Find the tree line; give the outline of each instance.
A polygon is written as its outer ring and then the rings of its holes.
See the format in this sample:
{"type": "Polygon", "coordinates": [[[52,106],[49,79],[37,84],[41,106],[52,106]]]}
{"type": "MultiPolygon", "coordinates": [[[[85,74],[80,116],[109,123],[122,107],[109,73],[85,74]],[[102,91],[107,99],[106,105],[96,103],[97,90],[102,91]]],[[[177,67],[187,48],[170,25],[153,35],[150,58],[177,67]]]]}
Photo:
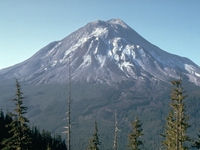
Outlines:
{"type": "MultiPolygon", "coordinates": [[[[56,135],[52,136],[50,132],[44,130],[40,131],[37,127],[28,127],[29,120],[24,116],[27,112],[27,107],[23,106],[23,101],[25,98],[22,93],[20,84],[16,78],[16,90],[14,102],[16,106],[13,113],[9,112],[5,115],[1,110],[0,113],[0,149],[3,150],[67,150],[65,142],[60,135],[56,135]]],[[[159,149],[170,150],[181,150],[196,149],[200,149],[200,134],[198,140],[191,139],[187,133],[187,128],[191,127],[188,123],[189,118],[186,114],[186,109],[184,101],[187,96],[182,86],[182,79],[171,81],[173,87],[171,93],[170,110],[166,118],[166,123],[164,127],[164,132],[160,134],[163,139],[161,143],[162,147],[159,149]]],[[[128,143],[127,148],[131,150],[141,150],[143,147],[143,142],[142,138],[143,134],[142,123],[137,116],[134,121],[131,123],[132,127],[132,132],[129,133],[128,138],[128,143]]],[[[87,150],[99,150],[99,148],[102,143],[99,138],[97,123],[95,120],[94,129],[94,133],[88,143],[87,150]]],[[[117,134],[115,134],[113,148],[115,150],[117,150],[117,134]]],[[[117,126],[117,122],[116,120],[115,133],[119,130],[117,126]]]]}
{"type": "Polygon", "coordinates": [[[27,112],[27,107],[23,106],[23,101],[25,98],[22,93],[20,84],[16,78],[16,95],[15,93],[16,98],[12,100],[14,101],[16,108],[15,106],[14,112],[9,112],[5,115],[1,110],[0,113],[0,149],[3,150],[67,150],[65,142],[61,137],[60,135],[56,135],[52,136],[50,132],[44,130],[40,131],[37,127],[30,127],[28,126],[29,120],[24,116],[27,112]]]}
{"type": "MultiPolygon", "coordinates": [[[[159,134],[163,139],[161,142],[162,147],[158,148],[160,149],[165,150],[183,150],[196,149],[200,149],[200,135],[198,135],[199,140],[194,140],[187,134],[187,130],[190,126],[191,127],[188,123],[189,116],[186,115],[186,108],[184,100],[187,97],[186,92],[182,86],[182,81],[180,78],[179,80],[175,80],[171,82],[172,86],[173,86],[171,94],[170,109],[170,110],[167,117],[166,118],[166,123],[164,127],[164,133],[159,134]]],[[[128,139],[129,141],[127,147],[131,150],[142,150],[143,143],[142,138],[143,133],[142,124],[140,120],[139,120],[137,116],[134,121],[130,124],[132,124],[132,132],[128,134],[128,139]]],[[[98,144],[99,146],[101,143],[99,139],[98,134],[97,124],[95,121],[95,129],[94,134],[90,141],[89,145],[88,150],[99,150],[98,144]]],[[[117,145],[115,139],[114,141],[114,145],[113,150],[117,150],[117,147],[114,146],[117,145]]]]}

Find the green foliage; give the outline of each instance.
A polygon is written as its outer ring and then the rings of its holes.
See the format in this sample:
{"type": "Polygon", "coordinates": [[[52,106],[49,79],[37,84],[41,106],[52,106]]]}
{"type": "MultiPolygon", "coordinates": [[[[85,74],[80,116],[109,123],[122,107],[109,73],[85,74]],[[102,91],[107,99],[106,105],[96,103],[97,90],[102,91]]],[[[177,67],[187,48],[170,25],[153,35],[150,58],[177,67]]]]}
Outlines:
{"type": "Polygon", "coordinates": [[[176,134],[174,124],[174,119],[172,110],[171,110],[167,117],[166,121],[166,125],[164,129],[165,129],[165,130],[164,134],[160,135],[162,136],[166,139],[163,141],[162,140],[162,144],[166,147],[166,150],[170,150],[175,149],[175,145],[176,145],[175,141],[177,140],[175,140],[176,134]]]}
{"type": "Polygon", "coordinates": [[[27,107],[23,107],[23,101],[26,97],[23,97],[23,93],[21,91],[21,87],[17,79],[16,80],[16,95],[15,93],[16,98],[12,100],[16,103],[15,104],[16,108],[14,109],[14,113],[7,113],[5,117],[2,110],[0,110],[0,144],[0,149],[3,150],[45,150],[46,148],[56,150],[66,150],[66,146],[64,141],[62,141],[61,136],[57,135],[53,138],[51,137],[51,133],[47,131],[43,130],[42,135],[39,131],[35,126],[32,130],[28,127],[28,124],[26,124],[30,121],[23,115],[25,115],[27,111],[27,107]]]}
{"type": "Polygon", "coordinates": [[[98,144],[99,145],[101,145],[101,142],[99,141],[99,137],[97,125],[97,123],[95,120],[95,127],[93,137],[90,139],[88,147],[88,150],[99,150],[98,144]]]}
{"type": "Polygon", "coordinates": [[[10,114],[6,114],[6,115],[5,117],[3,111],[0,110],[0,134],[1,132],[0,137],[0,149],[3,149],[4,147],[2,144],[3,139],[6,138],[8,138],[12,135],[8,132],[10,129],[11,128],[6,128],[6,125],[11,123],[12,122],[12,118],[11,118],[10,114]]]}
{"type": "Polygon", "coordinates": [[[45,130],[42,130],[42,132],[39,131],[37,127],[33,127],[31,131],[32,143],[32,145],[31,150],[47,150],[45,149],[51,150],[49,149],[54,150],[64,150],[68,149],[66,147],[65,141],[62,141],[62,139],[60,135],[56,135],[53,137],[52,137],[50,132],[45,130]]]}
{"type": "MultiPolygon", "coordinates": [[[[159,83],[148,88],[143,87],[139,90],[134,82],[128,83],[124,82],[116,85],[107,85],[95,83],[72,83],[72,146],[73,150],[78,150],[86,148],[88,143],[88,140],[92,134],[91,128],[93,128],[94,117],[99,120],[98,125],[99,132],[101,136],[101,141],[103,144],[99,147],[104,150],[110,150],[113,146],[114,127],[113,123],[114,119],[114,110],[117,109],[118,113],[119,127],[120,129],[118,141],[118,149],[123,149],[127,146],[128,136],[126,135],[130,133],[130,127],[129,122],[137,116],[144,121],[142,126],[144,135],[142,136],[143,140],[143,149],[153,150],[161,148],[161,141],[162,139],[159,135],[164,132],[163,126],[165,125],[166,117],[170,110],[169,108],[170,90],[170,84],[163,83],[159,83]],[[160,84],[165,84],[160,87],[160,84]]],[[[26,115],[31,123],[43,129],[50,131],[54,134],[59,134],[63,131],[63,127],[66,126],[66,121],[63,121],[63,118],[66,118],[66,112],[67,104],[66,100],[68,88],[68,85],[64,84],[56,84],[36,85],[28,84],[24,82],[20,82],[23,87],[23,92],[26,93],[26,99],[23,104],[28,107],[28,112],[26,115]]],[[[184,79],[184,88],[187,92],[189,96],[185,102],[187,113],[190,117],[188,123],[193,126],[188,129],[188,133],[194,140],[196,137],[196,132],[198,131],[200,119],[199,117],[200,113],[199,104],[200,106],[200,87],[193,85],[195,84],[187,83],[184,79]]],[[[12,110],[13,107],[9,100],[15,91],[13,87],[13,80],[9,81],[0,81],[0,108],[2,108],[4,112],[12,110]]],[[[67,139],[63,133],[62,135],[62,139],[67,139]]],[[[45,149],[48,147],[45,144],[45,149]]]]}
{"type": "Polygon", "coordinates": [[[140,139],[143,134],[142,131],[143,131],[142,127],[142,123],[141,125],[139,118],[138,120],[138,117],[136,117],[134,122],[132,122],[133,133],[132,131],[129,135],[129,143],[128,147],[132,150],[140,150],[139,148],[143,143],[140,139]]]}
{"type": "Polygon", "coordinates": [[[17,79],[16,80],[16,95],[15,93],[16,98],[12,100],[15,102],[16,108],[14,109],[15,113],[11,113],[11,116],[14,118],[11,123],[6,126],[10,127],[10,131],[8,132],[12,133],[12,137],[8,138],[3,140],[2,144],[5,145],[5,146],[6,147],[1,150],[14,149],[24,150],[28,149],[27,145],[31,142],[28,125],[26,124],[30,121],[25,117],[23,116],[26,112],[27,109],[28,108],[23,106],[23,101],[24,97],[22,96],[23,94],[21,91],[21,87],[17,79]]]}
{"type": "Polygon", "coordinates": [[[198,135],[198,137],[199,139],[195,141],[194,142],[192,146],[193,148],[200,149],[200,135],[198,135]]]}
{"type": "MultiPolygon", "coordinates": [[[[65,141],[63,141],[60,135],[56,135],[53,137],[52,137],[50,132],[48,131],[42,130],[42,134],[37,127],[32,127],[32,129],[29,129],[30,136],[31,142],[26,146],[28,150],[44,150],[48,149],[55,150],[67,150],[66,146],[65,141]]],[[[1,113],[0,118],[0,132],[1,130],[0,139],[0,143],[2,143],[3,139],[5,140],[13,137],[13,133],[9,133],[10,129],[5,127],[6,124],[10,124],[13,120],[9,113],[7,113],[5,117],[3,114],[4,113],[1,113]]],[[[3,144],[0,144],[0,149],[12,150],[17,149],[11,146],[13,145],[8,146],[3,144]]]]}
{"type": "Polygon", "coordinates": [[[188,130],[189,125],[187,122],[188,117],[185,113],[185,103],[182,101],[188,96],[184,95],[185,92],[182,87],[182,80],[174,80],[176,81],[172,81],[173,89],[172,93],[171,94],[171,105],[170,103],[171,109],[169,115],[168,115],[164,133],[162,136],[165,138],[163,142],[162,143],[166,150],[176,149],[181,150],[185,150],[189,149],[187,142],[191,141],[190,140],[189,136],[186,134],[187,128],[188,130]]]}

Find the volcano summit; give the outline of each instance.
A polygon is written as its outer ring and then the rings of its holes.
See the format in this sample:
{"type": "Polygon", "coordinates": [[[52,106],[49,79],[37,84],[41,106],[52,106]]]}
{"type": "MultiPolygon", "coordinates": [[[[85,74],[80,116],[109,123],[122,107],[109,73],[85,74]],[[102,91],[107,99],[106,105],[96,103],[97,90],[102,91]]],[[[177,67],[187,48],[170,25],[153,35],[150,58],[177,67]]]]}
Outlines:
{"type": "MultiPolygon", "coordinates": [[[[71,86],[72,99],[71,102],[72,107],[71,111],[73,138],[76,139],[73,143],[73,149],[78,150],[83,149],[90,134],[89,130],[93,129],[94,120],[98,120],[98,125],[100,128],[102,143],[112,143],[113,141],[115,110],[117,110],[120,130],[122,130],[119,140],[123,141],[120,149],[124,149],[129,131],[130,127],[130,123],[137,115],[144,123],[144,136],[146,149],[156,149],[159,145],[160,135],[168,109],[170,96],[170,81],[179,78],[181,72],[183,80],[183,87],[187,83],[186,90],[190,98],[187,102],[187,109],[191,118],[191,124],[196,127],[195,132],[200,121],[199,119],[200,109],[198,108],[200,104],[200,67],[187,58],[182,57],[168,53],[147,41],[120,19],[114,19],[106,21],[95,21],[88,24],[59,41],[52,42],[40,50],[30,58],[25,61],[10,67],[0,70],[0,100],[1,108],[8,111],[14,107],[9,101],[14,95],[14,78],[19,79],[22,84],[23,90],[26,95],[27,99],[25,103],[28,108],[28,116],[31,122],[54,133],[61,133],[67,122],[62,119],[66,118],[68,91],[71,86]],[[69,67],[71,71],[71,85],[68,84],[69,78],[69,67]]],[[[102,149],[108,149],[109,146],[102,144],[102,149]]]]}
{"type": "Polygon", "coordinates": [[[68,81],[68,65],[70,60],[73,81],[81,81],[103,83],[113,83],[132,80],[133,81],[144,82],[148,81],[153,82],[162,81],[167,82],[172,78],[177,78],[180,76],[180,72],[191,82],[197,85],[200,85],[200,68],[189,59],[168,53],[151,44],[120,19],[113,19],[106,21],[102,21],[98,20],[90,23],[79,29],[60,41],[52,42],[40,50],[30,58],[23,62],[0,71],[0,78],[18,78],[21,80],[36,84],[59,83],[64,83],[68,81]]]}

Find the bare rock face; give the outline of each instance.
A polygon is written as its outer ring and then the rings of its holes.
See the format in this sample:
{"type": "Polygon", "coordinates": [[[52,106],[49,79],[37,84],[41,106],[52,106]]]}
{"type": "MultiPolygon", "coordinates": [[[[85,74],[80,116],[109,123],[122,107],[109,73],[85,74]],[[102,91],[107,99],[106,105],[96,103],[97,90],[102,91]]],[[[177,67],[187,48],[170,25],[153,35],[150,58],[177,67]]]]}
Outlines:
{"type": "Polygon", "coordinates": [[[70,62],[71,74],[73,81],[105,83],[115,83],[123,81],[148,82],[157,82],[162,81],[167,82],[172,78],[178,78],[181,72],[184,78],[197,85],[200,85],[200,67],[198,66],[188,59],[176,55],[170,54],[153,45],[147,41],[120,19],[114,19],[106,21],[100,21],[100,20],[92,22],[79,29],[60,41],[52,42],[40,50],[30,58],[23,62],[8,68],[0,70],[0,78],[18,78],[23,81],[36,84],[59,83],[64,83],[68,81],[69,62],[70,62]]]}

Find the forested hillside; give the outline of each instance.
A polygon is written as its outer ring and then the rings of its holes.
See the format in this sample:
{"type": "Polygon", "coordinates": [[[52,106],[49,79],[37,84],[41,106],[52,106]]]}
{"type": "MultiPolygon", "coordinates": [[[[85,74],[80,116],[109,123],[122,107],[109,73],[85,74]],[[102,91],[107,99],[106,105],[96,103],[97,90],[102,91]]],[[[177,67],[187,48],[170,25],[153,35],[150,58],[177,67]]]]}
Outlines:
{"type": "Polygon", "coordinates": [[[60,135],[55,135],[53,138],[50,132],[45,130],[40,131],[37,127],[33,126],[34,127],[30,127],[28,118],[24,116],[27,112],[28,108],[23,105],[23,100],[25,99],[21,90],[21,86],[17,79],[16,81],[16,90],[15,97],[17,97],[11,100],[15,103],[15,108],[13,112],[8,112],[4,117],[4,114],[2,110],[0,110],[0,149],[3,150],[46,150],[44,149],[51,150],[66,150],[66,148],[65,141],[62,140],[60,135]]]}
{"type": "MultiPolygon", "coordinates": [[[[116,111],[116,113],[107,111],[106,116],[101,112],[107,110],[102,108],[101,111],[96,112],[100,117],[94,117],[95,114],[91,115],[91,111],[95,111],[95,108],[99,108],[100,102],[99,104],[100,98],[91,100],[85,103],[87,109],[80,111],[83,106],[78,105],[78,97],[84,96],[84,94],[76,95],[77,101],[72,100],[72,136],[71,143],[72,141],[71,149],[77,150],[82,149],[92,149],[96,146],[100,149],[130,149],[134,147],[142,149],[166,149],[170,146],[175,147],[177,146],[176,142],[179,143],[179,149],[198,149],[200,144],[199,142],[198,131],[199,124],[198,117],[200,113],[198,108],[200,104],[200,100],[197,88],[192,89],[190,84],[186,87],[182,86],[182,81],[175,80],[169,89],[165,92],[163,103],[156,101],[153,103],[147,100],[141,100],[145,97],[140,96],[135,93],[135,95],[129,91],[127,98],[132,99],[130,98],[140,99],[133,104],[131,103],[130,107],[125,107],[117,105],[119,107],[112,105],[116,111]],[[176,138],[176,133],[183,136],[176,138]],[[158,102],[156,108],[152,105],[158,102]],[[158,109],[159,107],[163,108],[162,110],[158,109]],[[179,112],[178,116],[175,114],[179,112]],[[179,121],[177,123],[177,116],[179,121]]],[[[48,122],[50,122],[43,130],[32,124],[36,124],[40,126],[39,122],[44,125],[44,120],[38,120],[38,122],[31,122],[27,116],[32,116],[31,114],[26,115],[29,108],[24,106],[27,99],[31,97],[30,93],[27,98],[24,97],[19,82],[16,83],[16,92],[10,93],[10,98],[12,97],[13,102],[9,98],[8,102],[13,104],[14,108],[13,112],[6,112],[1,111],[0,118],[0,128],[1,138],[0,136],[1,149],[6,148],[7,139],[18,138],[15,134],[19,130],[17,121],[19,117],[17,111],[22,112],[21,116],[25,122],[23,123],[28,130],[26,130],[26,135],[29,140],[25,142],[26,149],[35,150],[43,150],[47,149],[56,150],[65,150],[67,146],[65,142],[62,138],[67,139],[66,135],[57,135],[66,129],[63,128],[68,124],[62,119],[66,118],[66,113],[59,117],[60,119],[61,128],[59,132],[54,130],[52,135],[47,129],[56,129],[59,122],[54,122],[54,118],[48,122]],[[21,105],[16,105],[18,103],[21,105]]],[[[111,94],[113,100],[119,96],[112,89],[107,88],[111,94]]],[[[52,106],[51,112],[59,114],[57,110],[52,106]]],[[[102,100],[101,103],[103,106],[109,103],[102,100]]],[[[100,94],[101,93],[96,91],[93,96],[100,94]]],[[[56,96],[61,96],[58,89],[56,96]]],[[[67,112],[67,107],[63,106],[64,111],[67,112]]],[[[86,101],[91,96],[85,96],[86,101]]],[[[97,87],[98,89],[103,88],[101,86],[105,87],[102,85],[97,87]]],[[[105,92],[105,99],[109,94],[105,92]]],[[[38,92],[43,88],[37,88],[38,92]]],[[[95,91],[91,85],[91,90],[95,91]]],[[[75,92],[74,88],[72,88],[72,92],[75,92]]],[[[152,97],[151,101],[155,101],[152,97]]]]}
{"type": "MultiPolygon", "coordinates": [[[[49,148],[49,150],[64,150],[68,149],[66,147],[65,140],[62,139],[60,135],[56,134],[57,135],[52,135],[50,131],[45,130],[41,130],[37,127],[36,126],[32,126],[31,128],[30,126],[28,133],[29,133],[31,138],[30,142],[27,146],[27,149],[30,150],[45,150],[49,148]]],[[[11,123],[13,120],[9,113],[6,113],[4,116],[4,114],[1,110],[0,115],[0,144],[1,142],[0,147],[1,150],[6,147],[5,146],[2,142],[3,142],[3,140],[7,139],[13,136],[10,132],[9,134],[10,128],[6,126],[11,123]]]]}

